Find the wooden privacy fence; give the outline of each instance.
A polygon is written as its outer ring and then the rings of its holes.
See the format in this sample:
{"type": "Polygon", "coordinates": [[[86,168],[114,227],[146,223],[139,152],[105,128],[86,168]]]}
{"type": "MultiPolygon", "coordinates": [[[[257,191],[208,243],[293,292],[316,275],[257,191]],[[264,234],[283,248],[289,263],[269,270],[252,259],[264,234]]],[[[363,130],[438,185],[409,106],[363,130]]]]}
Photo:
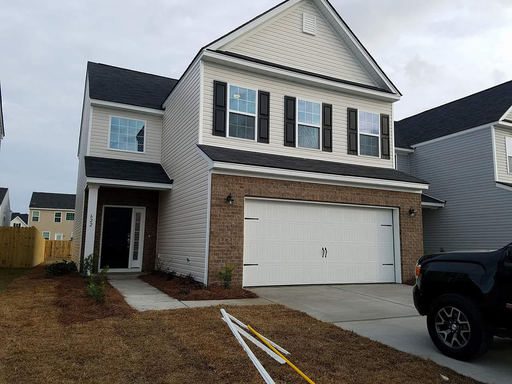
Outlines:
{"type": "Polygon", "coordinates": [[[54,261],[58,260],[71,259],[72,240],[46,240],[44,256],[44,261],[54,261]]]}
{"type": "Polygon", "coordinates": [[[40,264],[44,261],[45,247],[45,241],[38,230],[34,227],[28,228],[0,227],[0,267],[17,268],[28,268],[40,264]]]}
{"type": "Polygon", "coordinates": [[[47,261],[49,262],[66,259],[71,259],[72,240],[45,240],[39,231],[34,227],[26,228],[0,227],[0,268],[28,268],[33,267],[47,261]]]}

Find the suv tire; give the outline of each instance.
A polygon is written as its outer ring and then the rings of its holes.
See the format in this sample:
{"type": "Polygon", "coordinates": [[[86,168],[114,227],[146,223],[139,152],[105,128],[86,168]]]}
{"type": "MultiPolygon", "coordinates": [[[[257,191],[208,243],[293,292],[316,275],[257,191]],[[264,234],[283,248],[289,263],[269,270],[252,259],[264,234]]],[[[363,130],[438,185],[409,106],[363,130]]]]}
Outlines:
{"type": "Polygon", "coordinates": [[[470,299],[461,295],[455,294],[446,294],[437,298],[433,303],[427,316],[427,324],[429,333],[433,342],[442,353],[450,357],[460,360],[469,360],[478,356],[486,352],[492,342],[492,334],[487,326],[477,305],[470,299]]]}

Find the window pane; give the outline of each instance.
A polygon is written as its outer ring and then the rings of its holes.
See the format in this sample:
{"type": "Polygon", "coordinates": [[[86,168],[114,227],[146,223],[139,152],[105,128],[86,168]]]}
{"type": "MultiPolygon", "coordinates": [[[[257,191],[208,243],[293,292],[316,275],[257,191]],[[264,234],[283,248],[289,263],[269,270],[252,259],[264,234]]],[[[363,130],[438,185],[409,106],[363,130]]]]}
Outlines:
{"type": "Polygon", "coordinates": [[[73,213],[66,213],[66,220],[70,221],[74,220],[74,218],[75,214],[73,213]]]}
{"type": "Polygon", "coordinates": [[[230,109],[234,111],[242,112],[246,113],[255,114],[256,112],[256,91],[250,89],[234,86],[230,86],[230,109]]]}
{"type": "Polygon", "coordinates": [[[316,127],[307,126],[303,125],[299,125],[298,130],[298,145],[299,147],[320,149],[320,141],[319,136],[320,130],[316,127]]]}
{"type": "Polygon", "coordinates": [[[248,139],[254,140],[255,136],[255,117],[233,113],[230,113],[229,120],[229,136],[248,139]]]}
{"type": "Polygon", "coordinates": [[[316,125],[320,125],[320,104],[306,101],[302,100],[298,100],[298,122],[303,124],[316,125]]]}
{"type": "Polygon", "coordinates": [[[373,136],[364,135],[360,135],[360,155],[374,156],[378,157],[379,155],[379,137],[373,136]]]}
{"type": "Polygon", "coordinates": [[[144,133],[145,125],[143,121],[113,117],[111,121],[111,126],[109,142],[110,148],[131,151],[140,152],[144,152],[144,133]]]}
{"type": "Polygon", "coordinates": [[[378,135],[380,132],[380,128],[379,115],[374,113],[367,112],[361,111],[359,115],[360,120],[359,123],[359,129],[361,133],[366,133],[378,135]]]}

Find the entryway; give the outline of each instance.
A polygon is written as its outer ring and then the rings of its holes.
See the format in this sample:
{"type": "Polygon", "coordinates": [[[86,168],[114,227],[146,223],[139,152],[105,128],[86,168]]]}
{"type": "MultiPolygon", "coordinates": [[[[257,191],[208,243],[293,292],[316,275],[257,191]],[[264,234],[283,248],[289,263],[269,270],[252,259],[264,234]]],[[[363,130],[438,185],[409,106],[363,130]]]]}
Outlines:
{"type": "Polygon", "coordinates": [[[140,271],[142,266],[144,234],[145,218],[145,208],[141,207],[111,206],[103,206],[102,227],[100,250],[100,258],[99,262],[100,268],[104,268],[108,267],[110,272],[140,271]]]}

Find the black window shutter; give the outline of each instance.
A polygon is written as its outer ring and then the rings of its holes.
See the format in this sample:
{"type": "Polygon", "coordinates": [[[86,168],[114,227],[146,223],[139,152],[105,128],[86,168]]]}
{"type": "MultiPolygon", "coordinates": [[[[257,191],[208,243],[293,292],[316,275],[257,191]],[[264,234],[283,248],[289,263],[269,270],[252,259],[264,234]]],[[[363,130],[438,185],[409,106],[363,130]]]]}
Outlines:
{"type": "Polygon", "coordinates": [[[386,159],[390,159],[390,122],[389,115],[382,114],[380,115],[381,129],[381,158],[386,159]]]}
{"type": "Polygon", "coordinates": [[[349,108],[347,110],[347,148],[348,154],[354,155],[358,155],[358,113],[357,109],[349,108]]]}
{"type": "Polygon", "coordinates": [[[213,113],[213,135],[218,136],[226,136],[226,130],[227,108],[227,83],[218,81],[214,81],[213,113]]]}
{"type": "Polygon", "coordinates": [[[269,123],[270,115],[269,117],[270,101],[270,96],[269,92],[262,91],[258,91],[258,136],[257,141],[263,143],[269,143],[269,123]]]}
{"type": "Polygon", "coordinates": [[[332,105],[323,103],[322,106],[322,151],[332,152],[332,105]]]}
{"type": "Polygon", "coordinates": [[[284,145],[286,146],[295,147],[295,143],[296,109],[296,100],[294,97],[286,96],[284,98],[284,130],[285,128],[284,137],[284,145]]]}

